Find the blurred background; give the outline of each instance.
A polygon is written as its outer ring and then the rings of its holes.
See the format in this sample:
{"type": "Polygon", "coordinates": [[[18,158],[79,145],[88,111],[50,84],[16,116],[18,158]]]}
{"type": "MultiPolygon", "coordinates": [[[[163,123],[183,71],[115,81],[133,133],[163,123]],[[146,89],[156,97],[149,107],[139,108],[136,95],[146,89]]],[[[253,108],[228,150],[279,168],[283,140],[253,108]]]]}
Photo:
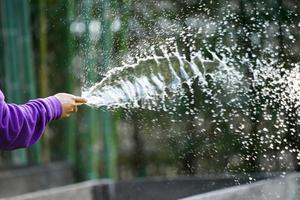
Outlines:
{"type": "MultiPolygon", "coordinates": [[[[285,69],[291,69],[299,62],[300,40],[300,2],[292,0],[268,0],[262,1],[230,0],[67,0],[0,0],[0,85],[5,94],[7,101],[22,104],[33,98],[44,97],[60,92],[65,92],[81,95],[81,89],[101,80],[109,69],[120,66],[127,56],[171,37],[178,37],[185,30],[184,34],[194,34],[201,28],[206,31],[195,41],[198,46],[205,46],[217,52],[223,44],[234,48],[234,54],[237,59],[246,55],[250,63],[271,49],[270,57],[277,58],[279,65],[283,65],[285,69]]],[[[179,103],[176,113],[143,109],[129,109],[121,108],[112,110],[91,108],[87,106],[81,107],[79,112],[69,119],[52,122],[39,142],[30,148],[8,152],[0,152],[0,168],[5,172],[16,169],[31,169],[38,166],[66,165],[71,177],[66,183],[78,182],[92,179],[105,178],[118,181],[134,179],[138,177],[164,177],[221,175],[246,176],[248,181],[255,181],[253,174],[284,175],[289,172],[298,171],[300,155],[299,118],[295,110],[280,110],[278,105],[263,111],[260,105],[265,99],[258,101],[245,110],[239,111],[241,115],[235,118],[232,126],[227,120],[216,123],[220,117],[217,113],[221,113],[219,106],[206,101],[198,85],[193,85],[196,91],[195,103],[186,105],[185,101],[191,101],[189,95],[179,103]],[[280,127],[274,126],[280,120],[280,127]],[[267,111],[269,118],[263,116],[267,111]]],[[[247,75],[247,65],[241,61],[241,71],[247,75]]],[[[234,111],[228,109],[222,113],[228,116],[234,111]]],[[[253,97],[248,95],[245,102],[253,97]]],[[[186,49],[183,41],[181,48],[186,49]]]]}

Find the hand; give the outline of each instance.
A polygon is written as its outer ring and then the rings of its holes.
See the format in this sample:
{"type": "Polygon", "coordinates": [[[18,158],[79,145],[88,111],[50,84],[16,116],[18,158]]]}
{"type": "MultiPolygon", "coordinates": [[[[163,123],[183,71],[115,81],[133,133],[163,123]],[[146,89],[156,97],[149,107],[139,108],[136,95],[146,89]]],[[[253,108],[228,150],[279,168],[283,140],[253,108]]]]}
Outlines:
{"type": "Polygon", "coordinates": [[[71,94],[63,93],[59,93],[54,96],[61,102],[62,106],[62,113],[61,118],[65,118],[70,116],[72,112],[77,112],[78,110],[77,106],[83,105],[83,104],[87,103],[87,100],[85,98],[77,96],[71,94]]]}

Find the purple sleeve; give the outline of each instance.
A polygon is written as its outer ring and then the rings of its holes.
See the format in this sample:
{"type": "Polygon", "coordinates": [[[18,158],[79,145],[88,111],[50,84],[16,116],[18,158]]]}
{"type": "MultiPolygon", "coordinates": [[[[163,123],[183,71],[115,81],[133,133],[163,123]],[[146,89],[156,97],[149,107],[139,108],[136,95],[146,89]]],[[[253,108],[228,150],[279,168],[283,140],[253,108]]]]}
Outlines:
{"type": "Polygon", "coordinates": [[[32,100],[23,105],[10,104],[6,104],[4,96],[0,89],[0,149],[5,150],[10,150],[24,147],[28,147],[35,143],[41,136],[47,124],[52,120],[58,119],[61,115],[62,111],[62,107],[60,101],[56,97],[52,96],[47,98],[41,99],[32,100]]]}

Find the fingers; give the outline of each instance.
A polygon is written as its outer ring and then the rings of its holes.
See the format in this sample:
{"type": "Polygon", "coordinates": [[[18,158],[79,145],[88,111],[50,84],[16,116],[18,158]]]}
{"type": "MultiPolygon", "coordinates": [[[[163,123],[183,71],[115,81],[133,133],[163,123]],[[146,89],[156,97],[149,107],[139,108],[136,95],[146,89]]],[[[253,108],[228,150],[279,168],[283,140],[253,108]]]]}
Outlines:
{"type": "Polygon", "coordinates": [[[71,116],[71,114],[78,111],[78,106],[82,105],[88,102],[87,101],[85,98],[78,96],[73,95],[71,94],[63,93],[59,93],[55,95],[61,103],[62,105],[63,110],[61,118],[67,118],[71,116]]]}
{"type": "Polygon", "coordinates": [[[75,102],[77,105],[81,105],[87,103],[87,100],[85,98],[77,96],[72,97],[74,98],[75,102]]]}

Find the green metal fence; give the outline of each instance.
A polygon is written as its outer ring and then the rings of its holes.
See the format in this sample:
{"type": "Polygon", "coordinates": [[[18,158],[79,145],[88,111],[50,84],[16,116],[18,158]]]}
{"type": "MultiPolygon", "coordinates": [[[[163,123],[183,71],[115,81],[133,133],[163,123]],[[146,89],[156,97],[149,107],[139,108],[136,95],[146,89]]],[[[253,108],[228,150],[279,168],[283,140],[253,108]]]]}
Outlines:
{"type": "MultiPolygon", "coordinates": [[[[23,103],[30,99],[37,97],[36,92],[37,85],[35,75],[35,68],[33,64],[32,45],[32,33],[30,19],[30,5],[28,1],[20,1],[14,0],[12,1],[6,0],[1,2],[1,22],[2,44],[3,46],[1,54],[3,57],[3,62],[2,75],[5,80],[5,88],[6,96],[10,102],[19,103],[23,103]]],[[[24,165],[28,163],[33,164],[37,164],[41,162],[41,156],[40,152],[41,146],[39,142],[27,150],[19,150],[11,152],[9,157],[12,164],[20,165],[24,165]]]]}
{"type": "MultiPolygon", "coordinates": [[[[69,0],[59,1],[48,1],[38,0],[34,1],[10,0],[4,0],[0,2],[1,15],[0,17],[1,47],[0,54],[2,59],[3,69],[1,66],[1,82],[4,86],[4,90],[8,101],[20,104],[38,96],[44,97],[50,95],[55,88],[51,88],[54,84],[50,84],[51,71],[60,72],[65,78],[62,85],[57,92],[63,91],[71,93],[75,92],[76,81],[72,75],[72,62],[75,55],[76,41],[74,37],[70,32],[70,25],[75,19],[76,6],[78,2],[69,0]],[[53,69],[48,65],[49,61],[49,35],[49,20],[55,17],[49,15],[47,8],[51,3],[61,8],[59,16],[64,19],[60,26],[56,27],[59,30],[64,41],[59,47],[64,54],[58,56],[57,69],[53,69]],[[32,28],[33,22],[37,22],[34,31],[32,28]],[[31,5],[34,10],[34,13],[31,12],[31,5]],[[37,17],[37,19],[31,19],[32,16],[37,17]],[[34,33],[39,36],[33,38],[34,33]]],[[[9,163],[13,165],[21,165],[36,164],[51,161],[51,154],[62,154],[61,158],[73,164],[75,169],[79,170],[80,179],[87,179],[96,178],[100,176],[113,178],[117,178],[117,133],[116,126],[119,116],[113,115],[108,111],[93,110],[86,107],[81,110],[81,115],[78,119],[74,116],[62,122],[58,123],[58,129],[60,133],[53,133],[58,135],[55,142],[60,139],[60,148],[51,149],[51,142],[48,137],[48,130],[42,140],[27,150],[18,150],[10,152],[8,158],[2,165],[9,163]]],[[[101,1],[101,32],[100,44],[103,55],[103,61],[102,66],[104,71],[108,68],[110,59],[112,52],[112,40],[113,36],[110,30],[110,26],[112,21],[109,14],[112,5],[109,0],[101,1]]],[[[91,40],[88,28],[83,37],[83,44],[82,49],[84,60],[84,66],[88,71],[87,78],[91,81],[96,81],[98,77],[95,71],[97,62],[95,58],[96,48],[96,43],[91,40]]],[[[83,15],[84,22],[87,28],[93,17],[93,11],[97,5],[93,0],[82,1],[80,8],[83,15]]]]}

